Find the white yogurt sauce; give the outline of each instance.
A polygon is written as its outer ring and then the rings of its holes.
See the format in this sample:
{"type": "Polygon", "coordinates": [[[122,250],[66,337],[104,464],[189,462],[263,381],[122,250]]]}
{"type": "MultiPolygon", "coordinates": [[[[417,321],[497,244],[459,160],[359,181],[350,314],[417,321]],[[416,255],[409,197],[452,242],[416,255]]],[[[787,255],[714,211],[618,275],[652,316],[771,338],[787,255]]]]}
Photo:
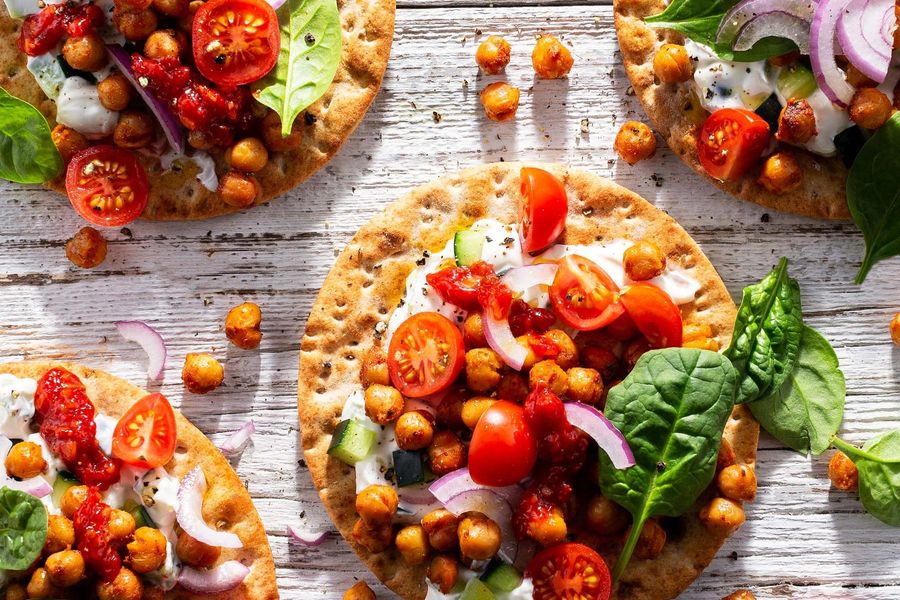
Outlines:
{"type": "MultiPolygon", "coordinates": [[[[461,567],[458,577],[457,584],[452,591],[448,594],[443,593],[433,585],[431,581],[426,579],[427,589],[427,594],[424,600],[458,600],[467,582],[472,579],[480,575],[480,573],[467,569],[461,567]]],[[[494,598],[497,600],[532,600],[533,596],[533,584],[532,580],[528,578],[524,578],[521,584],[511,592],[494,592],[494,598]]]]}
{"type": "Polygon", "coordinates": [[[31,434],[30,423],[34,415],[34,396],[36,389],[37,383],[34,379],[20,378],[10,374],[0,374],[0,434],[12,439],[24,439],[31,434]]]}
{"type": "Polygon", "coordinates": [[[72,128],[89,138],[98,139],[112,134],[118,121],[119,113],[105,108],[100,101],[96,85],[92,84],[80,77],[68,77],[62,86],[57,102],[57,122],[72,128]]]}

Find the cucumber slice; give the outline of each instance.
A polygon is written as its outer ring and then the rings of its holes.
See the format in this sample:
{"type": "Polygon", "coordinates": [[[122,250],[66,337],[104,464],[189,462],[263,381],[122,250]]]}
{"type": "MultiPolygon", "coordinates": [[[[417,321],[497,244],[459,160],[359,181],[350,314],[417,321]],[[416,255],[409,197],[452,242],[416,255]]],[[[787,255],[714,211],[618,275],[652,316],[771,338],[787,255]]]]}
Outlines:
{"type": "Polygon", "coordinates": [[[523,578],[516,568],[500,560],[494,560],[483,573],[480,578],[490,589],[496,592],[511,592],[521,585],[523,578]]]}
{"type": "Polygon", "coordinates": [[[375,432],[353,419],[348,419],[339,423],[335,430],[328,450],[328,454],[352,466],[367,456],[370,452],[376,436],[375,432]]]}
{"type": "Polygon", "coordinates": [[[132,500],[128,500],[124,503],[123,510],[124,510],[132,515],[135,521],[135,528],[147,527],[159,529],[146,510],[144,506],[132,500]]]}
{"type": "Polygon", "coordinates": [[[457,264],[460,266],[468,266],[480,260],[482,255],[483,248],[485,241],[485,235],[482,231],[475,229],[458,231],[455,235],[454,240],[454,252],[457,264]]]}
{"type": "Polygon", "coordinates": [[[395,450],[392,454],[395,476],[398,487],[404,487],[413,485],[423,483],[425,479],[424,467],[421,453],[416,451],[395,450]]]}
{"type": "Polygon", "coordinates": [[[777,86],[783,97],[789,100],[793,98],[802,99],[806,98],[815,92],[819,88],[813,74],[809,69],[802,65],[797,64],[786,68],[781,71],[777,82],[777,86]]]}
{"type": "Polygon", "coordinates": [[[486,584],[479,579],[476,578],[469,581],[466,586],[461,595],[459,600],[495,600],[495,595],[486,584]]]}
{"type": "Polygon", "coordinates": [[[69,488],[81,484],[71,474],[65,471],[61,471],[58,475],[53,484],[52,499],[52,504],[57,507],[60,505],[62,497],[69,488]]]}

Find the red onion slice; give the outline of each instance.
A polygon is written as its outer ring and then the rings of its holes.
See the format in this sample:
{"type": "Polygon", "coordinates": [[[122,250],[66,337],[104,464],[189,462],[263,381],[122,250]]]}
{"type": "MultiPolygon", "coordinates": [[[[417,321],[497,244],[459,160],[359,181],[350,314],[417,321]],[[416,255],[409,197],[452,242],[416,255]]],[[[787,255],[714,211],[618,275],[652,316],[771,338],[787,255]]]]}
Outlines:
{"type": "Polygon", "coordinates": [[[499,495],[512,505],[518,504],[523,492],[522,488],[518,485],[502,487],[487,487],[477,483],[472,479],[468,467],[451,472],[433,482],[429,488],[430,493],[440,502],[445,503],[453,497],[465,492],[476,490],[487,489],[499,495]]]}
{"type": "Polygon", "coordinates": [[[501,358],[506,364],[515,370],[521,370],[528,356],[530,349],[518,341],[514,336],[507,320],[497,320],[493,318],[490,310],[483,310],[482,319],[485,338],[489,345],[501,358]]]}
{"type": "Polygon", "coordinates": [[[512,291],[520,293],[528,289],[538,285],[551,285],[559,266],[555,263],[545,263],[525,266],[511,269],[501,278],[501,282],[508,286],[512,291]]]}
{"type": "Polygon", "coordinates": [[[748,21],[734,39],[732,46],[735,51],[750,51],[756,43],[767,37],[779,37],[791,40],[797,45],[801,53],[809,55],[810,39],[810,23],[806,20],[783,11],[776,11],[756,16],[748,21]]]}
{"type": "Polygon", "coordinates": [[[219,531],[210,527],[202,517],[202,506],[207,487],[206,479],[202,468],[197,466],[187,474],[181,482],[177,495],[178,505],[176,512],[176,519],[181,528],[191,536],[207,545],[225,548],[240,548],[244,545],[236,534],[229,532],[219,531]]]}
{"type": "Polygon", "coordinates": [[[139,344],[147,354],[149,359],[147,373],[152,380],[162,381],[167,355],[167,350],[164,339],[154,328],[141,321],[119,321],[114,324],[120,335],[127,340],[139,344]]]}
{"type": "Polygon", "coordinates": [[[852,0],[841,13],[837,25],[838,38],[842,49],[849,61],[862,73],[877,83],[881,83],[885,80],[890,65],[893,41],[893,31],[896,27],[896,18],[893,0],[852,0]],[[885,37],[886,32],[890,32],[890,38],[885,37]]]}
{"type": "Polygon", "coordinates": [[[599,411],[591,406],[575,402],[569,402],[564,405],[567,418],[571,424],[589,435],[607,455],[616,469],[623,469],[634,466],[635,460],[629,445],[623,434],[599,411]]]}
{"type": "MultiPolygon", "coordinates": [[[[15,490],[23,492],[38,498],[42,498],[52,493],[52,486],[41,476],[37,476],[27,479],[19,481],[12,478],[7,475],[5,468],[0,468],[0,488],[6,487],[15,490]]],[[[0,465],[4,465],[7,456],[13,445],[11,440],[4,436],[0,435],[0,465]]]]}
{"type": "Polygon", "coordinates": [[[328,536],[330,532],[326,531],[314,532],[303,527],[288,525],[287,530],[292,539],[306,546],[313,547],[321,545],[328,536]]]}
{"type": "Polygon", "coordinates": [[[269,4],[271,5],[273,9],[277,11],[285,2],[287,0],[268,0],[269,4]]]}
{"type": "Polygon", "coordinates": [[[811,27],[810,50],[810,58],[813,71],[820,88],[833,103],[843,108],[848,106],[855,92],[855,88],[849,84],[843,71],[838,67],[835,57],[837,50],[835,41],[838,21],[843,10],[846,6],[848,0],[820,0],[815,11],[811,27]]]}
{"type": "Polygon", "coordinates": [[[249,420],[240,428],[236,431],[224,442],[218,447],[222,454],[229,458],[241,454],[251,439],[252,435],[257,431],[253,421],[249,420]]]}
{"type": "Polygon", "coordinates": [[[516,557],[518,544],[512,529],[512,521],[513,513],[510,503],[500,495],[489,489],[483,488],[460,493],[454,496],[444,503],[446,509],[457,516],[470,511],[480,512],[495,522],[501,530],[501,544],[499,555],[508,562],[513,563],[516,557]]]}
{"type": "Polygon", "coordinates": [[[775,12],[782,12],[808,22],[814,14],[815,4],[812,0],[741,0],[723,17],[716,35],[716,42],[722,44],[731,44],[748,22],[762,15],[775,12]]]}
{"type": "Polygon", "coordinates": [[[206,595],[226,592],[235,588],[242,584],[250,572],[250,569],[239,561],[231,560],[223,563],[214,568],[206,570],[198,570],[183,564],[177,579],[178,584],[189,591],[206,595]]]}
{"type": "Polygon", "coordinates": [[[407,487],[403,488],[398,488],[399,503],[412,506],[419,506],[430,505],[436,501],[435,497],[428,488],[420,487],[407,487]]]}

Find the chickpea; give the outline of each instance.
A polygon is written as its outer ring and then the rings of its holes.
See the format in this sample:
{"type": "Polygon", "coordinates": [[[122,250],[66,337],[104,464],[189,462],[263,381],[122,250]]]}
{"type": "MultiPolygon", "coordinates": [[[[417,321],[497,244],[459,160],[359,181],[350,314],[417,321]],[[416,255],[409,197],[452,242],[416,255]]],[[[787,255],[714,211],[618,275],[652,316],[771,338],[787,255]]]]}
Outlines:
{"type": "Polygon", "coordinates": [[[462,409],[464,405],[464,394],[457,390],[451,390],[441,401],[436,410],[436,422],[440,427],[453,430],[458,430],[463,428],[464,424],[462,420],[462,409]]]}
{"type": "Polygon", "coordinates": [[[363,389],[375,384],[387,386],[391,384],[385,354],[380,347],[374,346],[367,351],[363,359],[360,378],[363,389]]]}
{"type": "Polygon", "coordinates": [[[890,118],[892,111],[892,104],[890,99],[883,93],[876,88],[864,88],[857,91],[853,97],[849,110],[851,119],[862,128],[869,129],[879,129],[890,118]]]}
{"type": "Polygon", "coordinates": [[[45,554],[50,555],[71,548],[75,543],[75,536],[73,522],[64,516],[58,515],[48,515],[48,531],[44,549],[45,554]]]}
{"type": "Polygon", "coordinates": [[[145,147],[156,139],[155,125],[152,117],[146,111],[129,110],[121,113],[113,135],[114,142],[117,146],[128,149],[135,149],[145,147]]]}
{"type": "Polygon", "coordinates": [[[342,600],[376,600],[376,596],[366,582],[359,581],[355,584],[344,593],[342,600]]]}
{"type": "Polygon", "coordinates": [[[93,268],[103,263],[107,255],[107,242],[100,232],[92,227],[84,226],[66,244],[65,250],[68,260],[80,268],[93,268]]]}
{"type": "Polygon", "coordinates": [[[254,204],[261,195],[261,187],[254,177],[232,170],[225,173],[220,180],[217,192],[222,201],[230,206],[238,208],[245,208],[254,204]]]}
{"type": "Polygon", "coordinates": [[[368,525],[372,527],[390,524],[397,510],[399,499],[396,491],[392,486],[374,484],[363,489],[356,497],[355,508],[361,519],[368,525]]]}
{"type": "Polygon", "coordinates": [[[649,240],[642,240],[626,249],[623,259],[623,265],[626,275],[634,281],[643,281],[652,279],[660,275],[665,271],[667,264],[667,258],[657,244],[649,240]]]}
{"type": "Polygon", "coordinates": [[[519,104],[520,92],[519,88],[510,85],[504,82],[495,82],[485,87],[480,94],[480,100],[486,115],[491,121],[502,122],[511,120],[515,117],[519,104]]]}
{"type": "Polygon", "coordinates": [[[661,46],[654,56],[653,63],[654,72],[659,80],[666,84],[672,84],[684,82],[690,80],[693,76],[693,64],[687,51],[683,45],[668,43],[661,46]]]}
{"type": "Polygon", "coordinates": [[[428,541],[428,537],[421,525],[411,525],[400,530],[396,536],[395,541],[395,545],[407,564],[416,565],[424,563],[428,557],[430,550],[430,546],[428,541]]]}
{"type": "Polygon", "coordinates": [[[92,33],[82,36],[69,37],[62,47],[62,54],[68,64],[75,69],[92,72],[103,68],[107,62],[107,53],[104,41],[97,35],[92,33]]]}
{"type": "Polygon", "coordinates": [[[617,378],[621,371],[621,364],[615,354],[609,349],[596,346],[591,346],[581,350],[581,357],[582,361],[586,367],[591,368],[599,372],[604,381],[617,378]]]}
{"type": "Polygon", "coordinates": [[[434,435],[432,442],[427,451],[431,470],[438,476],[447,474],[466,465],[467,459],[466,447],[452,431],[440,431],[434,435]]]}
{"type": "Polygon", "coordinates": [[[82,134],[71,128],[61,124],[57,124],[51,132],[51,138],[61,155],[64,163],[68,163],[75,154],[88,148],[90,144],[86,137],[82,134]]]}
{"type": "Polygon", "coordinates": [[[152,3],[152,0],[115,0],[114,5],[119,7],[123,10],[136,11],[144,10],[150,7],[152,3]]]}
{"type": "Polygon", "coordinates": [[[741,526],[745,520],[745,514],[741,505],[725,498],[715,498],[699,512],[699,520],[708,528],[712,530],[722,530],[730,534],[741,526]]]}
{"type": "Polygon", "coordinates": [[[892,319],[889,326],[890,335],[892,340],[895,345],[900,346],[900,313],[896,313],[892,319]]]}
{"type": "Polygon", "coordinates": [[[564,370],[579,366],[579,356],[578,351],[573,339],[569,335],[563,331],[558,329],[550,329],[543,335],[556,345],[559,350],[559,352],[553,360],[564,370]]]}
{"type": "Polygon", "coordinates": [[[26,600],[27,596],[25,588],[21,584],[17,583],[10,583],[6,589],[4,597],[4,600],[26,600]]]}
{"type": "Polygon", "coordinates": [[[473,392],[484,393],[493,389],[499,384],[503,363],[498,354],[489,348],[474,348],[465,353],[465,366],[467,385],[473,392]]]}
{"type": "Polygon", "coordinates": [[[157,529],[149,527],[141,527],[134,532],[134,539],[127,546],[127,563],[134,572],[140,574],[146,574],[156,570],[164,565],[166,557],[166,547],[167,541],[165,535],[157,529]]]}
{"type": "Polygon", "coordinates": [[[38,475],[46,469],[47,464],[43,457],[41,447],[33,442],[28,441],[24,441],[16,444],[11,448],[5,460],[5,466],[9,475],[23,479],[27,479],[38,475]]]}
{"type": "Polygon", "coordinates": [[[195,149],[204,150],[212,149],[216,144],[212,137],[208,133],[197,130],[193,130],[188,133],[188,144],[195,149]]]}
{"type": "Polygon", "coordinates": [[[488,75],[495,75],[501,72],[509,64],[511,56],[511,46],[503,37],[495,35],[491,35],[480,44],[476,52],[475,59],[482,72],[488,75]]]}
{"type": "Polygon", "coordinates": [[[482,317],[480,313],[475,312],[468,315],[463,324],[463,330],[464,344],[467,349],[478,348],[482,348],[488,345],[485,337],[483,328],[482,317]]]}
{"type": "Polygon", "coordinates": [[[846,71],[847,82],[855,88],[875,87],[876,83],[858,69],[854,65],[850,64],[846,71]]]}
{"type": "MultiPolygon", "coordinates": [[[[635,555],[639,558],[648,560],[657,558],[661,554],[667,539],[667,535],[665,531],[654,518],[646,521],[640,534],[634,551],[635,555]]],[[[630,535],[630,527],[628,532],[630,535]]]]}
{"type": "Polygon", "coordinates": [[[233,169],[244,172],[257,172],[263,169],[268,161],[268,150],[260,139],[253,137],[249,137],[236,142],[226,153],[226,160],[233,169]]]}
{"type": "Polygon", "coordinates": [[[76,550],[64,550],[47,556],[45,564],[47,575],[53,585],[63,588],[72,586],[85,577],[85,562],[80,552],[76,550]]]}
{"type": "Polygon", "coordinates": [[[546,386],[558,396],[566,395],[569,386],[568,377],[565,371],[553,360],[544,360],[534,365],[529,373],[529,384],[531,391],[542,385],[546,386]]]}
{"type": "Polygon", "coordinates": [[[193,18],[198,9],[204,4],[205,0],[189,0],[187,10],[178,20],[178,26],[182,31],[186,32],[190,35],[192,32],[193,18]]]}
{"type": "Polygon", "coordinates": [[[427,577],[442,593],[449,594],[456,584],[459,572],[459,565],[455,558],[447,555],[439,555],[433,558],[427,570],[427,577]]]}
{"type": "Polygon", "coordinates": [[[724,496],[735,501],[752,501],[755,499],[757,490],[757,481],[754,470],[750,467],[746,465],[731,465],[720,471],[717,477],[717,482],[719,489],[724,496]]]}
{"type": "Polygon", "coordinates": [[[85,500],[87,496],[88,490],[87,486],[80,485],[70,487],[65,491],[60,501],[60,510],[65,517],[71,520],[77,510],[85,500]]]}
{"type": "Polygon", "coordinates": [[[625,349],[625,358],[629,371],[632,370],[637,362],[644,353],[650,350],[649,344],[645,338],[641,337],[628,343],[625,349]]]}
{"type": "Polygon", "coordinates": [[[114,11],[113,20],[118,29],[127,40],[132,41],[142,41],[158,29],[158,20],[156,14],[153,10],[148,9],[137,11],[120,10],[117,6],[114,11]]]}
{"type": "Polygon", "coordinates": [[[474,429],[482,415],[486,410],[496,402],[496,399],[488,397],[475,397],[468,400],[463,404],[462,413],[462,419],[464,424],[470,429],[474,429]]]}
{"type": "Polygon", "coordinates": [[[180,17],[186,14],[189,8],[190,0],[152,0],[152,6],[154,10],[162,15],[172,17],[180,17]]]}
{"type": "Polygon", "coordinates": [[[354,526],[351,534],[354,541],[366,548],[369,552],[376,553],[383,552],[389,548],[393,539],[392,529],[390,524],[384,524],[373,527],[368,526],[362,519],[358,519],[354,526]]]}
{"type": "Polygon", "coordinates": [[[657,146],[656,139],[652,131],[646,124],[636,121],[627,121],[620,129],[615,139],[614,149],[620,157],[631,165],[635,164],[643,160],[651,158],[655,155],[657,146]]]}
{"type": "Polygon", "coordinates": [[[815,113],[807,100],[803,99],[790,98],[780,114],[778,129],[775,136],[780,141],[792,144],[799,145],[806,143],[818,133],[815,113]]]}
{"type": "Polygon", "coordinates": [[[130,570],[126,568],[122,568],[112,582],[100,581],[96,587],[96,592],[99,600],[140,600],[143,593],[143,585],[139,577],[130,570]]]}
{"type": "Polygon", "coordinates": [[[528,371],[538,362],[538,358],[531,346],[531,340],[530,335],[526,334],[516,338],[518,343],[528,350],[522,367],[522,371],[528,371]]]}
{"type": "Polygon", "coordinates": [[[739,590],[723,598],[722,600],[756,600],[755,596],[750,590],[742,589],[744,590],[739,590]]]}
{"type": "Polygon", "coordinates": [[[481,514],[475,513],[469,513],[463,517],[458,526],[459,547],[463,557],[477,561],[488,560],[494,557],[499,550],[501,543],[501,531],[498,525],[491,519],[481,514]]]}
{"type": "Polygon", "coordinates": [[[730,443],[727,439],[723,438],[722,440],[717,458],[717,463],[716,468],[718,472],[725,468],[734,465],[736,460],[736,455],[730,443]]]}
{"type": "Polygon", "coordinates": [[[532,52],[532,65],[536,74],[540,77],[546,79],[558,79],[566,76],[572,68],[574,60],[569,50],[553,35],[540,35],[532,52]]]}
{"type": "Polygon", "coordinates": [[[685,324],[683,330],[682,347],[703,349],[713,351],[719,351],[719,344],[713,337],[712,327],[708,324],[685,324]]]}
{"type": "Polygon", "coordinates": [[[47,570],[42,567],[38,567],[32,574],[26,588],[27,597],[30,599],[43,599],[55,597],[60,594],[59,590],[54,586],[50,580],[47,570]]]}
{"type": "Polygon", "coordinates": [[[448,552],[454,550],[458,545],[458,533],[459,519],[452,513],[445,509],[438,509],[427,514],[422,518],[421,523],[424,532],[427,536],[429,545],[439,552],[448,552]]]}
{"type": "Polygon", "coordinates": [[[181,532],[178,536],[175,548],[176,554],[181,561],[189,566],[201,569],[210,567],[218,561],[221,553],[221,548],[209,545],[197,540],[185,532],[181,532]]]}
{"type": "Polygon", "coordinates": [[[303,120],[302,116],[298,117],[292,125],[291,130],[287,137],[282,136],[282,123],[279,115],[273,111],[269,111],[263,119],[261,125],[261,131],[264,142],[268,149],[274,152],[285,152],[299,148],[303,141],[304,131],[301,124],[303,120]]]}
{"type": "Polygon", "coordinates": [[[524,376],[516,372],[508,372],[502,376],[496,390],[496,394],[497,398],[507,400],[518,403],[523,403],[529,392],[528,383],[524,376]]]}
{"type": "Polygon", "coordinates": [[[224,369],[221,363],[208,353],[187,353],[182,373],[182,380],[185,387],[191,392],[197,394],[205,394],[217,388],[222,382],[224,378],[224,369]]]}
{"type": "Polygon", "coordinates": [[[852,460],[844,452],[838,451],[832,457],[829,462],[828,473],[832,484],[836,489],[844,491],[853,491],[858,489],[858,469],[852,460]]]}
{"type": "Polygon", "coordinates": [[[601,495],[597,495],[589,501],[586,510],[586,523],[589,529],[595,533],[605,536],[613,536],[622,533],[629,524],[629,515],[620,505],[601,495]]]}
{"type": "Polygon", "coordinates": [[[527,535],[538,543],[544,546],[550,546],[564,541],[568,532],[567,525],[562,510],[554,506],[551,510],[537,517],[532,518],[527,525],[527,535]]]}
{"type": "Polygon", "coordinates": [[[396,388],[386,385],[374,384],[365,389],[365,407],[367,416],[374,422],[382,425],[391,423],[397,419],[403,412],[404,406],[404,400],[402,395],[396,388]]]}
{"type": "Polygon", "coordinates": [[[434,429],[431,419],[420,411],[411,411],[402,414],[395,424],[395,435],[397,444],[401,449],[408,450],[419,450],[424,448],[431,444],[434,433],[434,429]]]}
{"type": "Polygon", "coordinates": [[[124,111],[134,97],[134,91],[128,79],[122,73],[116,72],[111,74],[97,84],[97,89],[100,102],[106,108],[112,111],[124,111]]]}
{"type": "Polygon", "coordinates": [[[569,385],[567,395],[570,400],[586,404],[597,404],[602,396],[604,389],[602,377],[596,370],[587,368],[576,367],[568,370],[567,374],[569,385]]]}
{"type": "Polygon", "coordinates": [[[108,529],[110,537],[110,541],[114,544],[123,544],[130,540],[135,530],[136,523],[133,516],[128,512],[116,509],[112,509],[109,519],[109,525],[108,529]]]}
{"type": "Polygon", "coordinates": [[[155,31],[149,35],[144,43],[144,55],[153,59],[159,59],[168,57],[178,59],[184,51],[185,44],[179,37],[183,37],[183,33],[170,29],[164,29],[155,31]]]}
{"type": "Polygon", "coordinates": [[[259,346],[262,335],[260,331],[261,311],[257,303],[245,302],[234,307],[228,312],[225,323],[225,330],[227,338],[236,346],[243,349],[252,349],[259,346]]]}

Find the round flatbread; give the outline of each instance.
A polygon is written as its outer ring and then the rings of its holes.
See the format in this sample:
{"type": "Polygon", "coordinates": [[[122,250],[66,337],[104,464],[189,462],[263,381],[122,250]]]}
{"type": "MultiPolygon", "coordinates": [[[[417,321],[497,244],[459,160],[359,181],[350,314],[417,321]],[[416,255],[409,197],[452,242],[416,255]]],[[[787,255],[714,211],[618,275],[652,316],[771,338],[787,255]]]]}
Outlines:
{"type": "MultiPolygon", "coordinates": [[[[252,570],[241,586],[229,592],[215,595],[195,594],[177,587],[166,594],[168,599],[274,600],[279,598],[272,554],[264,528],[247,490],[229,463],[208,438],[175,409],[178,442],[173,459],[165,465],[166,472],[181,479],[194,467],[201,466],[207,479],[208,490],[203,502],[203,517],[209,523],[215,523],[219,529],[237,534],[245,545],[239,549],[222,549],[220,562],[237,559],[252,570]]],[[[23,378],[39,379],[45,372],[55,367],[62,367],[77,375],[85,386],[89,398],[97,410],[113,417],[120,417],[136,402],[149,393],[140,388],[114,376],[76,364],[57,362],[31,361],[27,362],[0,364],[0,372],[23,378]]]]}
{"type": "Polygon", "coordinates": [[[818,156],[800,148],[795,151],[804,174],[803,183],[797,190],[783,195],[773,194],[757,183],[758,170],[752,171],[739,182],[720,182],[708,176],[699,161],[697,150],[698,133],[707,113],[693,95],[691,81],[678,84],[665,84],[658,81],[653,71],[653,58],[659,47],[665,43],[684,43],[684,38],[676,32],[652,28],[644,22],[645,18],[662,12],[668,4],[665,0],[614,0],[615,25],[626,72],[637,97],[659,133],[665,139],[669,146],[685,163],[718,187],[740,198],[774,209],[814,217],[845,220],[850,218],[845,191],[848,170],[840,158],[818,156]]]}
{"type": "MultiPolygon", "coordinates": [[[[271,153],[269,162],[256,176],[263,189],[257,204],[263,203],[290,190],[311,176],[334,156],[362,119],[380,87],[388,61],[394,32],[395,0],[338,0],[343,35],[341,61],[332,84],[325,94],[297,118],[304,131],[303,143],[298,149],[287,152],[271,153]]],[[[152,183],[149,202],[142,216],[150,220],[192,220],[208,218],[239,211],[221,201],[216,193],[205,188],[196,178],[199,168],[191,161],[184,161],[179,169],[165,170],[157,159],[140,156],[152,183]]],[[[10,18],[4,6],[0,4],[0,87],[40,109],[54,126],[56,104],[46,97],[26,67],[26,57],[16,46],[21,20],[10,18]]],[[[64,176],[45,184],[51,189],[64,193],[64,176]]],[[[225,169],[224,152],[213,153],[220,175],[225,169]]]]}
{"type": "MultiPolygon", "coordinates": [[[[310,315],[303,340],[299,371],[299,415],[306,460],[322,500],[335,524],[369,568],[390,588],[407,600],[420,600],[426,595],[425,566],[409,567],[394,549],[374,555],[351,540],[350,532],[357,518],[355,507],[356,487],[354,469],[326,454],[346,398],[361,387],[359,373],[362,358],[373,345],[380,344],[380,333],[404,292],[406,276],[425,252],[441,250],[451,235],[485,216],[507,223],[516,223],[521,164],[501,163],[472,168],[419,187],[390,206],[361,229],[343,251],[325,281],[310,315]]],[[[560,177],[567,189],[570,208],[561,244],[588,244],[624,238],[653,240],[675,262],[702,285],[694,302],[681,306],[685,323],[708,323],[721,346],[729,342],[736,309],[721,279],[695,242],[673,219],[632,192],[596,175],[558,165],[539,165],[560,177]]],[[[633,559],[622,580],[617,599],[661,600],[678,596],[704,569],[727,536],[708,532],[697,519],[700,503],[687,515],[674,521],[670,538],[661,557],[651,561],[633,559]]],[[[738,462],[754,466],[759,427],[746,408],[737,407],[724,434],[734,447],[738,462]]]]}

